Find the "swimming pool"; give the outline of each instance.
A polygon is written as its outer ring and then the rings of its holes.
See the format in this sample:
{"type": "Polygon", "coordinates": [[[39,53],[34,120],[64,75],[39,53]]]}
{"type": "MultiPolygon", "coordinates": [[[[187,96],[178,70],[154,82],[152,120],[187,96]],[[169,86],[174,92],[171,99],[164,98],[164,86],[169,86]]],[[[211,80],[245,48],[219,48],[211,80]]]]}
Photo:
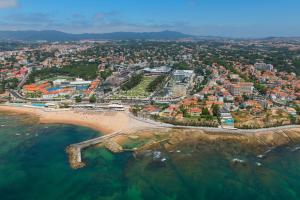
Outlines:
{"type": "Polygon", "coordinates": [[[81,90],[79,91],[86,90],[88,89],[88,86],[76,86],[76,90],[81,90]]]}
{"type": "Polygon", "coordinates": [[[31,106],[38,107],[46,107],[46,104],[39,103],[35,103],[30,105],[33,105],[31,106]]]}
{"type": "Polygon", "coordinates": [[[226,119],[224,122],[229,125],[233,125],[234,124],[234,120],[232,119],[226,119]]]}
{"type": "Polygon", "coordinates": [[[56,91],[62,89],[59,87],[53,87],[55,88],[50,88],[46,90],[49,92],[51,92],[56,91]]]}

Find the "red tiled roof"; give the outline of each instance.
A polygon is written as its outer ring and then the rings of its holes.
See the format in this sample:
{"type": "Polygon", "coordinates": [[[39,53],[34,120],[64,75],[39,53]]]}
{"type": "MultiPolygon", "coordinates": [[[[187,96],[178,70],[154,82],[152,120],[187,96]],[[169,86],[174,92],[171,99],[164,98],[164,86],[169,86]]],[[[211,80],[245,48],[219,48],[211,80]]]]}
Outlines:
{"type": "Polygon", "coordinates": [[[189,111],[191,113],[201,113],[202,111],[200,108],[196,107],[194,108],[190,108],[189,111]]]}

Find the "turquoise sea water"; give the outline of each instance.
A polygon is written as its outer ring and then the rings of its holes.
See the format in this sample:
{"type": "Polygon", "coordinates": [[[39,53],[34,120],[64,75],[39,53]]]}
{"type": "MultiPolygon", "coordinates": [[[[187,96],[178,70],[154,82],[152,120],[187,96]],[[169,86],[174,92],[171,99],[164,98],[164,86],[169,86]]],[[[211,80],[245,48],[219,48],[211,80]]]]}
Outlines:
{"type": "Polygon", "coordinates": [[[70,169],[65,149],[67,145],[87,139],[96,137],[99,133],[86,128],[64,125],[35,125],[27,122],[31,120],[26,116],[11,116],[0,114],[0,200],[32,200],[57,199],[61,200],[68,199],[72,200],[99,199],[107,200],[114,199],[118,200],[153,199],[157,200],[172,199],[184,200],[207,199],[292,199],[300,199],[300,151],[291,151],[297,144],[289,148],[283,147],[272,150],[265,158],[261,159],[250,150],[237,143],[221,143],[181,145],[173,152],[167,152],[162,147],[142,154],[134,158],[130,153],[113,154],[103,149],[93,148],[84,151],[83,157],[87,164],[85,168],[78,170],[70,169]],[[233,158],[244,159],[244,163],[232,163],[233,158]],[[258,166],[257,161],[263,165],[258,166]]]}

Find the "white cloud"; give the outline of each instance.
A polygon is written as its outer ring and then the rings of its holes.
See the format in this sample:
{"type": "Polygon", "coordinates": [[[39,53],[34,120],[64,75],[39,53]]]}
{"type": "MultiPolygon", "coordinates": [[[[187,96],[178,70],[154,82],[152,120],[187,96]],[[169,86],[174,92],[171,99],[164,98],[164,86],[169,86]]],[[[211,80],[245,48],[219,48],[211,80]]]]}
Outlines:
{"type": "MultiPolygon", "coordinates": [[[[74,33],[98,33],[117,32],[121,31],[126,32],[153,32],[166,30],[177,31],[187,33],[192,35],[209,36],[243,37],[257,37],[280,36],[300,36],[300,26],[296,26],[279,24],[275,26],[262,24],[252,25],[223,25],[209,24],[205,25],[201,24],[192,24],[186,21],[171,21],[163,23],[152,20],[148,20],[144,22],[133,22],[127,21],[122,18],[122,15],[117,12],[100,12],[87,16],[76,13],[72,15],[61,18],[57,17],[55,13],[48,13],[39,12],[35,13],[17,13],[1,16],[0,17],[0,30],[56,30],[74,33]]],[[[3,5],[3,0],[0,0],[0,5],[3,5]]]]}
{"type": "Polygon", "coordinates": [[[17,6],[17,0],[0,0],[0,9],[5,8],[9,8],[17,6]]]}

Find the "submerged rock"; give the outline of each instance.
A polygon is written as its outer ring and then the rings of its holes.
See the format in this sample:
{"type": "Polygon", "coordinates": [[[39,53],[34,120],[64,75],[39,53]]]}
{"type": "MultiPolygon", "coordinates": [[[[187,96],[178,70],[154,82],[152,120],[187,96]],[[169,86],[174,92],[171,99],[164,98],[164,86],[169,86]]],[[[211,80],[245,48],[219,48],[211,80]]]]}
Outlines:
{"type": "Polygon", "coordinates": [[[266,156],[264,155],[260,154],[262,155],[257,155],[257,158],[264,158],[266,156]]]}
{"type": "Polygon", "coordinates": [[[153,159],[159,159],[161,156],[161,152],[159,151],[154,151],[153,154],[153,159]]]}
{"type": "Polygon", "coordinates": [[[129,138],[134,140],[139,139],[139,136],[135,135],[131,135],[127,137],[129,137],[129,138]]]}
{"type": "Polygon", "coordinates": [[[123,151],[123,147],[116,142],[112,140],[109,140],[105,142],[104,145],[106,148],[115,153],[118,153],[123,151]]]}
{"type": "Polygon", "coordinates": [[[231,162],[236,163],[245,163],[245,161],[241,159],[235,158],[231,160],[233,161],[231,162]]]}

